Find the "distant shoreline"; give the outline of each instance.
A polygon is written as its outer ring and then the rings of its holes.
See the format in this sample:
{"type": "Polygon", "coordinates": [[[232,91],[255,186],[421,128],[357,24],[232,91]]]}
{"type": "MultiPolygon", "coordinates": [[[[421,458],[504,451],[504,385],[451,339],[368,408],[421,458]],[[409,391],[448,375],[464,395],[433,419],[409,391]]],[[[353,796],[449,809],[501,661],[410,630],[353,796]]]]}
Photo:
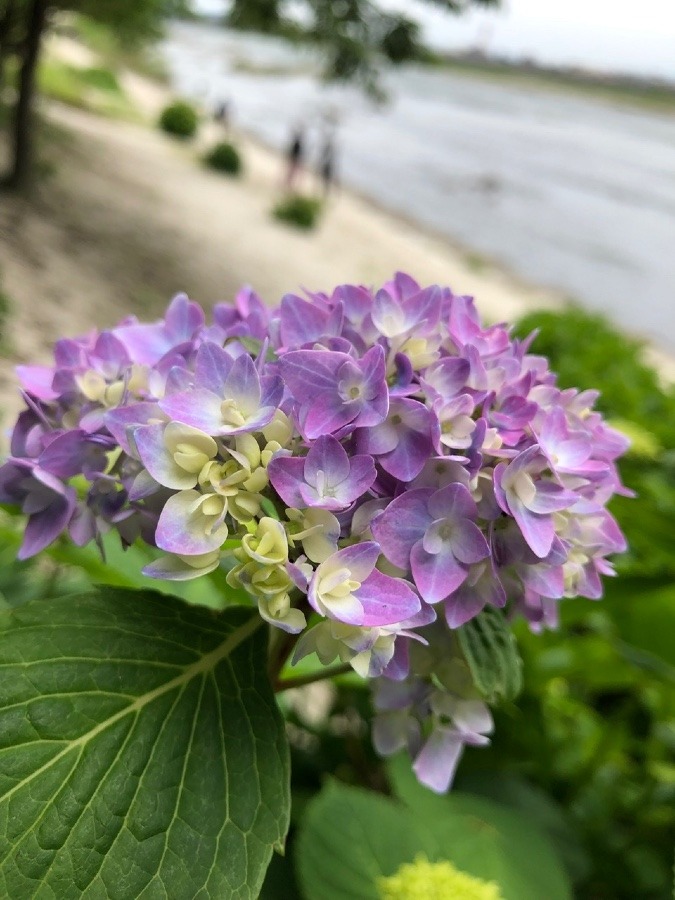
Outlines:
{"type": "Polygon", "coordinates": [[[427,65],[458,74],[463,74],[522,85],[526,83],[531,87],[576,93],[581,91],[584,96],[675,115],[675,84],[662,80],[649,80],[627,75],[598,73],[565,67],[552,67],[526,62],[509,61],[479,54],[465,53],[440,57],[427,65]]]}
{"type": "MultiPolygon", "coordinates": [[[[445,71],[514,84],[527,83],[530,87],[577,93],[582,92],[584,96],[675,116],[675,82],[662,78],[649,78],[617,72],[602,72],[579,67],[547,65],[528,59],[511,59],[474,50],[443,53],[425,47],[420,56],[403,64],[421,66],[433,70],[445,71]]],[[[311,39],[298,28],[283,28],[278,33],[242,32],[298,44],[309,44],[311,39]]],[[[223,22],[221,17],[202,14],[195,14],[178,20],[198,22],[232,31],[223,22]]]]}

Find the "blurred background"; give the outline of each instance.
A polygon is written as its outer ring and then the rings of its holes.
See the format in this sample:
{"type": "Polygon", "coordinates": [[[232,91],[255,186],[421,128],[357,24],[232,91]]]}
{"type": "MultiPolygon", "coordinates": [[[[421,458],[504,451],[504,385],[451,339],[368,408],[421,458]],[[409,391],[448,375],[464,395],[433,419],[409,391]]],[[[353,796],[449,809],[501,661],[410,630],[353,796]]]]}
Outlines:
{"type": "MultiPolygon", "coordinates": [[[[171,295],[183,289],[208,309],[248,282],[272,305],[289,291],[330,289],[343,281],[373,285],[403,268],[421,282],[449,283],[457,293],[473,294],[487,321],[511,321],[522,336],[539,328],[535,350],[549,356],[563,386],[599,388],[601,410],[634,441],[621,473],[638,498],[616,498],[612,508],[631,544],[602,602],[564,601],[559,631],[535,636],[517,627],[526,670],[524,694],[499,710],[493,747],[465,754],[456,786],[523,811],[552,841],[580,898],[671,898],[675,809],[675,19],[670,0],[644,0],[640,5],[603,0],[436,0],[232,0],[0,0],[0,388],[3,453],[19,400],[12,368],[18,363],[48,360],[53,340],[112,324],[123,316],[158,317],[171,295]]],[[[296,809],[329,771],[348,782],[387,791],[387,777],[367,746],[365,695],[349,683],[332,695],[320,721],[289,708],[295,751],[296,809]]],[[[78,580],[116,578],[114,557],[104,574],[92,555],[57,545],[48,564],[13,563],[20,525],[7,516],[0,521],[0,601],[70,590],[78,580]]]]}

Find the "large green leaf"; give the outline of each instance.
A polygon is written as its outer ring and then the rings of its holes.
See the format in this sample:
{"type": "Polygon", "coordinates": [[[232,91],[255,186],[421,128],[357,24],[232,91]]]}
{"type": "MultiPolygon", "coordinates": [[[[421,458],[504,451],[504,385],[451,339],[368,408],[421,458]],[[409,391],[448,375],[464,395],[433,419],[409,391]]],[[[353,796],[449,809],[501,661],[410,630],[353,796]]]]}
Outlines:
{"type": "Polygon", "coordinates": [[[488,606],[476,617],[457,630],[457,635],[476,687],[489,702],[495,702],[502,699],[511,701],[522,689],[522,663],[514,636],[500,611],[494,607],[488,606]]]}
{"type": "Polygon", "coordinates": [[[382,875],[391,875],[405,862],[410,861],[424,848],[405,808],[383,796],[331,782],[322,793],[308,805],[297,846],[296,865],[304,897],[311,900],[378,900],[377,879],[382,875]]]}
{"type": "Polygon", "coordinates": [[[422,853],[432,861],[449,860],[461,871],[498,884],[505,900],[571,900],[570,888],[561,864],[547,841],[516,811],[467,794],[438,797],[425,790],[420,804],[408,807],[382,796],[337,784],[331,784],[308,807],[298,844],[297,868],[305,900],[378,900],[377,880],[382,875],[390,875],[422,853]]]}
{"type": "Polygon", "coordinates": [[[452,789],[447,796],[436,795],[416,780],[406,754],[398,754],[389,761],[387,768],[394,793],[411,811],[413,821],[424,837],[425,848],[430,858],[447,858],[459,868],[475,876],[498,882],[505,900],[569,900],[571,893],[567,876],[560,860],[539,821],[510,805],[493,802],[485,798],[452,789]]]}
{"type": "Polygon", "coordinates": [[[112,589],[83,596],[29,603],[0,616],[0,896],[15,898],[147,898],[247,898],[257,896],[273,849],[282,849],[289,818],[289,763],[283,723],[266,676],[266,636],[255,613],[235,606],[218,615],[157,593],[112,589]]]}
{"type": "Polygon", "coordinates": [[[675,586],[671,584],[654,587],[648,580],[624,579],[623,583],[609,590],[606,604],[607,610],[618,628],[620,636],[627,644],[652,654],[664,661],[672,668],[675,664],[675,642],[673,638],[675,631],[675,586]]]}

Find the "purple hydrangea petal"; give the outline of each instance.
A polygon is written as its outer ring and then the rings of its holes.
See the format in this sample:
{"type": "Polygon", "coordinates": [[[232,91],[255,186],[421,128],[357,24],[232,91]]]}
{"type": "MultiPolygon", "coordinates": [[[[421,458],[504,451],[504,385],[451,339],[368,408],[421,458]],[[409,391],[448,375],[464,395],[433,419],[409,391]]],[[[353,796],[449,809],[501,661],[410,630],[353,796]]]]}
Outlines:
{"type": "Polygon", "coordinates": [[[449,544],[453,554],[458,561],[467,565],[481,561],[490,555],[490,548],[485,537],[476,524],[465,519],[460,526],[453,531],[449,544]]]}
{"type": "Polygon", "coordinates": [[[389,504],[382,514],[371,522],[371,529],[375,538],[379,543],[386,558],[401,569],[408,570],[410,562],[410,556],[413,546],[422,539],[427,528],[433,519],[428,511],[428,502],[433,492],[431,489],[417,489],[406,492],[389,504]]]}
{"type": "Polygon", "coordinates": [[[460,627],[481,612],[484,607],[489,604],[502,609],[506,603],[506,594],[501,583],[489,563],[474,567],[469,573],[468,578],[444,602],[445,615],[448,626],[453,629],[460,627]]]}
{"type": "Polygon", "coordinates": [[[222,400],[218,395],[205,388],[195,388],[190,391],[171,394],[167,396],[159,402],[160,409],[171,419],[191,426],[211,435],[220,434],[223,427],[221,408],[222,400]]]}
{"type": "Polygon", "coordinates": [[[373,570],[371,574],[361,585],[356,594],[363,608],[363,612],[360,623],[352,623],[368,627],[379,627],[396,624],[414,615],[419,611],[421,606],[419,598],[409,585],[400,579],[383,574],[377,570],[373,570]]]}
{"type": "Polygon", "coordinates": [[[463,751],[464,745],[461,735],[458,731],[448,728],[436,728],[432,733],[417,756],[413,765],[413,769],[419,781],[438,794],[447,792],[452,782],[463,751]]]}
{"type": "Polygon", "coordinates": [[[335,391],[337,369],[344,360],[344,354],[335,354],[325,351],[299,350],[286,353],[281,357],[279,365],[282,378],[295,398],[301,402],[309,395],[316,393],[322,394],[335,391]]]}
{"type": "Polygon", "coordinates": [[[104,417],[105,426],[125,452],[132,456],[136,454],[129,437],[134,433],[137,426],[167,421],[166,415],[155,402],[142,402],[116,408],[107,412],[104,417]]]}
{"type": "Polygon", "coordinates": [[[509,502],[510,510],[520,529],[526,541],[537,557],[542,558],[547,556],[552,547],[555,536],[555,532],[552,518],[548,515],[542,515],[533,512],[517,499],[511,498],[509,502]]]}
{"type": "Polygon", "coordinates": [[[35,366],[17,366],[16,371],[20,381],[25,390],[33,396],[41,400],[50,401],[55,399],[59,396],[58,392],[53,389],[54,371],[51,367],[34,365],[35,366]]]}
{"type": "Polygon", "coordinates": [[[428,508],[430,516],[434,519],[447,518],[455,520],[462,519],[474,519],[477,515],[477,506],[467,488],[462,484],[457,483],[448,485],[432,494],[428,501],[428,508]]]}
{"type": "Polygon", "coordinates": [[[53,542],[66,528],[75,508],[74,492],[70,492],[66,495],[55,497],[49,507],[31,516],[26,524],[23,541],[17,555],[18,560],[25,560],[38,554],[53,542]]]}
{"type": "Polygon", "coordinates": [[[528,506],[531,511],[537,513],[550,513],[568,508],[576,502],[578,498],[576,494],[566,490],[561,486],[552,482],[540,481],[536,485],[536,492],[535,496],[528,506]]]}
{"type": "Polygon", "coordinates": [[[136,323],[123,325],[113,330],[113,334],[118,338],[135,361],[142,364],[153,365],[173,348],[191,340],[195,333],[204,323],[204,316],[200,307],[191,301],[183,294],[175,297],[168,309],[164,320],[153,324],[140,324],[136,323]]]}
{"type": "Polygon", "coordinates": [[[234,365],[234,359],[223,349],[217,345],[209,342],[201,345],[198,350],[195,361],[195,381],[198,386],[206,389],[220,396],[223,395],[224,388],[234,365]]]}
{"type": "Polygon", "coordinates": [[[39,464],[41,468],[61,478],[70,478],[82,472],[87,460],[98,452],[99,462],[98,471],[103,471],[106,466],[105,448],[100,444],[89,441],[86,433],[80,430],[72,430],[64,433],[55,438],[40,455],[39,464]]]}
{"type": "MultiPolygon", "coordinates": [[[[386,471],[402,481],[408,482],[414,479],[422,470],[425,464],[434,451],[432,436],[432,414],[424,405],[414,400],[395,398],[390,402],[389,421],[395,426],[398,436],[398,444],[393,450],[378,457],[378,461],[386,471]]],[[[368,452],[374,452],[367,449],[367,440],[364,449],[368,452]]]]}
{"type": "Polygon", "coordinates": [[[332,568],[345,567],[349,569],[356,580],[363,582],[371,574],[380,555],[380,548],[376,542],[362,542],[342,549],[335,554],[326,562],[321,565],[327,568],[329,562],[332,568]]]}
{"type": "Polygon", "coordinates": [[[446,357],[429,367],[424,374],[423,381],[425,387],[429,388],[445,401],[447,401],[464,392],[470,371],[469,361],[461,357],[446,357]]]}
{"type": "Polygon", "coordinates": [[[335,336],[339,335],[342,325],[342,309],[333,314],[290,293],[282,298],[280,309],[280,334],[283,345],[287,347],[299,347],[305,344],[316,341],[323,336],[331,335],[335,336]]]}
{"type": "Polygon", "coordinates": [[[313,440],[326,433],[333,434],[348,425],[358,414],[360,406],[359,401],[341,402],[335,397],[330,397],[309,407],[305,408],[304,415],[301,415],[300,422],[303,431],[309,440],[313,440]]]}
{"type": "Polygon", "coordinates": [[[304,471],[305,478],[308,483],[315,486],[319,477],[327,479],[330,484],[338,484],[350,475],[350,462],[347,453],[340,443],[328,433],[321,436],[313,443],[305,460],[304,471]]]}
{"type": "Polygon", "coordinates": [[[369,490],[375,480],[377,473],[373,460],[370,456],[364,455],[354,455],[350,461],[350,472],[348,477],[340,488],[340,498],[347,503],[351,504],[369,490]]]}
{"type": "Polygon", "coordinates": [[[464,582],[468,574],[467,570],[450,554],[443,553],[433,554],[426,552],[421,541],[416,543],[412,549],[410,559],[412,572],[415,584],[425,602],[433,604],[445,599],[464,582]]]}
{"type": "Polygon", "coordinates": [[[304,483],[305,458],[283,456],[279,455],[273,458],[268,465],[268,474],[273,487],[288,506],[294,508],[300,508],[304,506],[304,501],[299,487],[304,483]]]}

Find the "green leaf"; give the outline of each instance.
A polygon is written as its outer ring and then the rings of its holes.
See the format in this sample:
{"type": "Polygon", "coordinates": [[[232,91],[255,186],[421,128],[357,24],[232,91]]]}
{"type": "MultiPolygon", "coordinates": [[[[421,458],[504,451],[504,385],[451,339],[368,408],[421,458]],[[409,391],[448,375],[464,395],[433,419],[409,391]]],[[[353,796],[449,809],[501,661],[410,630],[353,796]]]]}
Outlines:
{"type": "Polygon", "coordinates": [[[158,552],[139,542],[123,550],[117,533],[111,532],[102,539],[106,560],[102,560],[97,545],[91,544],[79,548],[71,541],[64,538],[51,545],[45,552],[57,562],[83,570],[94,584],[109,584],[118,587],[152,590],[180,597],[190,604],[205,606],[219,611],[233,604],[250,605],[250,599],[243,590],[236,591],[226,584],[226,572],[221,567],[209,576],[183,582],[164,582],[155,580],[142,574],[143,567],[158,557],[158,552]]]}
{"type": "Polygon", "coordinates": [[[256,898],[273,850],[282,848],[289,820],[289,762],[284,727],[266,676],[266,635],[256,614],[233,606],[220,615],[156,593],[107,588],[101,593],[29,603],[0,617],[0,896],[16,898],[146,898],[256,898]]]}
{"type": "Polygon", "coordinates": [[[488,702],[494,703],[500,700],[512,700],[522,689],[522,663],[514,636],[500,611],[493,607],[486,607],[481,614],[457,630],[459,642],[477,688],[488,702]]]}
{"type": "Polygon", "coordinates": [[[347,898],[362,900],[378,900],[377,880],[380,876],[393,874],[403,862],[410,861],[424,849],[406,809],[386,797],[331,782],[308,806],[298,842],[296,856],[296,867],[305,900],[343,900],[347,898]]]}
{"type": "Polygon", "coordinates": [[[479,770],[469,776],[462,778],[458,787],[460,791],[481,796],[505,806],[517,810],[527,819],[529,823],[547,836],[569,874],[572,881],[576,883],[588,875],[590,868],[589,856],[571,819],[557,802],[539,787],[530,783],[521,776],[507,770],[479,770]]]}
{"type": "MultiPolygon", "coordinates": [[[[420,819],[419,827],[427,832],[429,848],[435,841],[436,853],[429,852],[430,859],[449,858],[459,869],[486,880],[498,882],[505,900],[571,900],[572,895],[565,871],[547,839],[518,811],[472,795],[455,792],[446,797],[431,796],[424,808],[424,820],[420,819]]],[[[422,816],[422,810],[415,809],[416,817],[422,816]]]]}
{"type": "Polygon", "coordinates": [[[446,796],[436,795],[418,782],[411,768],[408,755],[398,754],[389,760],[387,769],[394,793],[410,810],[414,820],[425,835],[425,847],[430,858],[447,858],[460,869],[478,877],[498,882],[506,900],[568,900],[571,894],[566,873],[540,821],[511,804],[499,803],[454,789],[446,796]]]}
{"type": "Polygon", "coordinates": [[[675,587],[671,584],[661,587],[653,588],[648,581],[641,582],[637,579],[625,579],[623,584],[609,593],[606,603],[607,608],[618,628],[620,636],[626,643],[659,657],[671,667],[675,666],[675,643],[672,638],[675,631],[675,587]]]}
{"type": "Polygon", "coordinates": [[[343,900],[349,898],[377,900],[377,877],[391,874],[423,852],[431,861],[449,860],[460,870],[485,880],[497,882],[505,900],[570,900],[571,892],[562,866],[547,841],[518,812],[470,795],[453,794],[441,798],[421,788],[423,799],[412,809],[385,797],[337,784],[331,784],[309,805],[299,839],[297,865],[300,882],[306,900],[343,900]]]}

